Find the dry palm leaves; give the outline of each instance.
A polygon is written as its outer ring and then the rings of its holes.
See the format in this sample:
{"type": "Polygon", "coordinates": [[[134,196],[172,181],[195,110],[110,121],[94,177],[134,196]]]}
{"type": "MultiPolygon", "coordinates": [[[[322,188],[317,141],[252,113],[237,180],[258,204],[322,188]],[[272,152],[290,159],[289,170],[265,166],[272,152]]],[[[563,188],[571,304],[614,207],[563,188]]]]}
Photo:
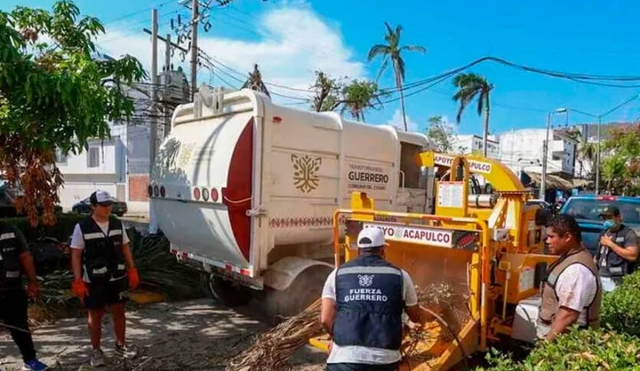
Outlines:
{"type": "Polygon", "coordinates": [[[258,336],[254,345],[232,358],[226,368],[227,371],[272,371],[288,369],[287,360],[301,347],[307,343],[309,339],[322,334],[323,330],[318,320],[322,301],[318,300],[304,311],[288,319],[269,331],[258,336]]]}

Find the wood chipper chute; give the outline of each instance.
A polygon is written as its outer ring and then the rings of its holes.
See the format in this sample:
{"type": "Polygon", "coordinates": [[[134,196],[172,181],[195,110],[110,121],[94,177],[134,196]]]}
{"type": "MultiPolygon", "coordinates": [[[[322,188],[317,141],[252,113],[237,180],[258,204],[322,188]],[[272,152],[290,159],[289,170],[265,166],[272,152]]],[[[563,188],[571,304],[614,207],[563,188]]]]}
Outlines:
{"type": "MultiPolygon", "coordinates": [[[[401,351],[403,356],[400,370],[447,370],[478,351],[486,351],[487,343],[513,334],[515,326],[521,326],[518,333],[530,336],[536,318],[524,323],[519,313],[528,311],[521,302],[535,300],[540,279],[539,274],[554,257],[543,254],[542,227],[545,223],[540,216],[540,208],[526,205],[529,196],[515,176],[499,162],[478,158],[471,160],[461,157],[453,157],[447,177],[437,182],[435,214],[388,212],[375,210],[375,201],[363,193],[352,193],[350,209],[336,210],[333,220],[335,265],[340,266],[343,255],[345,262],[357,257],[356,237],[362,228],[382,228],[389,246],[385,250],[385,258],[397,267],[407,271],[416,285],[420,305],[427,320],[422,326],[406,322],[404,339],[401,351]],[[491,205],[470,207],[471,174],[480,171],[497,186],[491,205]],[[506,173],[506,179],[498,176],[506,173]],[[344,240],[339,239],[344,232],[344,240]]],[[[329,351],[329,340],[326,335],[310,339],[311,345],[329,351]]],[[[424,167],[434,166],[434,153],[424,153],[420,155],[424,167]]]]}

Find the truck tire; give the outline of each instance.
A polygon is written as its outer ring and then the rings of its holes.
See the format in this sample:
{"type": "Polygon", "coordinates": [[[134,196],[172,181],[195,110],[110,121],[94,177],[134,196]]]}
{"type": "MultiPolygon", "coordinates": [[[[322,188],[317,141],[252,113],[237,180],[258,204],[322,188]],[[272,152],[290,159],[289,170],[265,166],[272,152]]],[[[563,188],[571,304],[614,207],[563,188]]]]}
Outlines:
{"type": "Polygon", "coordinates": [[[224,279],[218,275],[210,274],[208,278],[208,282],[207,287],[213,299],[228,307],[236,307],[246,305],[253,297],[252,291],[250,288],[242,286],[229,280],[224,279]]]}
{"type": "Polygon", "coordinates": [[[281,291],[269,288],[265,298],[265,309],[268,315],[272,317],[291,317],[303,311],[317,300],[321,298],[323,287],[328,276],[331,272],[332,268],[325,266],[318,265],[307,268],[298,275],[287,289],[281,291]]]}

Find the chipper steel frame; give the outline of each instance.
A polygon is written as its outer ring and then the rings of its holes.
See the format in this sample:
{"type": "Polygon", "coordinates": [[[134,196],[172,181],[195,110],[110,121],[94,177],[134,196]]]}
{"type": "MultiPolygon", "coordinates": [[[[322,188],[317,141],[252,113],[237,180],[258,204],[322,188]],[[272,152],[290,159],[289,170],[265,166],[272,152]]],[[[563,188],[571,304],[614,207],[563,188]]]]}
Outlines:
{"type": "MultiPolygon", "coordinates": [[[[464,291],[464,300],[459,306],[466,305],[467,314],[462,323],[448,323],[435,313],[430,303],[420,303],[426,317],[431,319],[423,328],[427,336],[417,340],[410,338],[408,331],[403,346],[403,361],[400,370],[447,370],[473,353],[486,350],[488,342],[512,338],[527,341],[535,339],[535,323],[539,301],[539,286],[547,265],[558,257],[544,254],[543,227],[548,216],[537,206],[527,206],[526,201],[531,197],[516,176],[501,163],[481,157],[449,156],[426,151],[420,155],[421,165],[427,167],[450,167],[447,176],[436,183],[435,215],[425,214],[376,211],[374,200],[359,192],[352,193],[350,209],[335,210],[333,221],[335,266],[339,268],[343,251],[345,262],[357,257],[356,237],[361,228],[383,228],[389,246],[385,250],[385,258],[393,264],[409,273],[417,286],[438,282],[448,282],[464,291]],[[480,174],[495,187],[492,195],[472,194],[474,182],[471,173],[480,174]],[[345,230],[345,239],[340,241],[341,230],[345,230]]],[[[312,346],[328,351],[330,339],[326,335],[310,339],[312,346]]]]}

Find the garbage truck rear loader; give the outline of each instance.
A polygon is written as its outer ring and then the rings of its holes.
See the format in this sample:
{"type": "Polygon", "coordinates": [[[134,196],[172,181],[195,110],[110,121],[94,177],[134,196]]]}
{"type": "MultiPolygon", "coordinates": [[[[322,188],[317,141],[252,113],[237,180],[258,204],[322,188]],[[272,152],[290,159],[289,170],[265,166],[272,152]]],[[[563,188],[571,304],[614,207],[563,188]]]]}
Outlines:
{"type": "Polygon", "coordinates": [[[317,297],[326,277],[333,268],[332,216],[335,209],[349,206],[351,192],[362,191],[375,197],[378,209],[392,211],[430,213],[433,196],[431,172],[424,171],[418,155],[429,148],[429,141],[424,134],[400,132],[391,126],[377,126],[349,121],[332,112],[316,113],[276,105],[265,95],[248,89],[227,92],[202,86],[191,103],[178,106],[173,115],[170,134],[161,145],[149,188],[151,203],[159,227],[171,243],[171,249],[178,259],[209,273],[209,287],[213,296],[227,305],[243,305],[256,296],[268,300],[270,309],[281,315],[292,315],[303,309],[317,297]]]}

